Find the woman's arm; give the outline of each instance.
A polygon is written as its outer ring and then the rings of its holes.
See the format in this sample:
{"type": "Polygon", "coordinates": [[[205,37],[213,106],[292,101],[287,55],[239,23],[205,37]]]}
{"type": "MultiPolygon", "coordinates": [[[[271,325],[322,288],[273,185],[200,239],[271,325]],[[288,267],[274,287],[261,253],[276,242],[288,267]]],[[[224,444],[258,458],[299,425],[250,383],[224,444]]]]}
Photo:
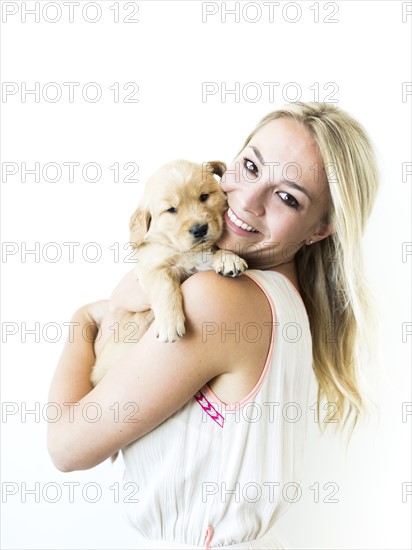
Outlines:
{"type": "MultiPolygon", "coordinates": [[[[87,469],[97,465],[120,449],[153,429],[186,403],[206,383],[220,374],[233,371],[257,358],[262,365],[269,346],[269,336],[254,344],[231,338],[222,338],[221,326],[232,326],[237,322],[266,322],[271,320],[259,310],[259,299],[265,312],[268,307],[262,294],[246,276],[235,279],[223,278],[210,271],[193,275],[182,286],[187,332],[183,338],[171,345],[157,341],[152,326],[139,342],[133,345],[119,363],[113,366],[99,384],[93,390],[88,380],[94,361],[93,344],[82,338],[79,330],[73,343],[66,343],[50,392],[50,400],[59,403],[63,410],[61,420],[49,425],[49,451],[56,466],[63,471],[87,469]],[[75,402],[71,409],[62,405],[67,401],[75,402]]],[[[80,328],[90,321],[82,308],[75,316],[80,328]]]]}
{"type": "Polygon", "coordinates": [[[99,336],[95,343],[94,349],[97,357],[99,356],[109,338],[114,338],[114,323],[125,323],[130,316],[135,312],[144,311],[150,308],[146,293],[143,290],[135,274],[135,270],[133,269],[126,274],[115,288],[112,293],[105,312],[99,323],[100,327],[99,336]]]}
{"type": "Polygon", "coordinates": [[[85,305],[75,312],[71,320],[70,331],[53,378],[49,394],[49,402],[55,402],[65,409],[64,402],[77,402],[91,391],[90,375],[91,369],[95,362],[94,343],[102,318],[106,314],[108,306],[108,299],[85,305]]]}

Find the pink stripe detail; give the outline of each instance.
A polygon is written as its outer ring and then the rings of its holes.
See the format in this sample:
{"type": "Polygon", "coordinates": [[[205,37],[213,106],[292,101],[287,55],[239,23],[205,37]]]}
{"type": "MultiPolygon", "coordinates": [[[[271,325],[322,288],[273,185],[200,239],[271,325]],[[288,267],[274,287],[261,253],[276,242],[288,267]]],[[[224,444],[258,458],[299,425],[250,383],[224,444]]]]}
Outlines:
{"type": "Polygon", "coordinates": [[[224,419],[222,415],[218,412],[208,400],[202,391],[199,390],[194,396],[203,409],[219,426],[223,428],[224,423],[224,419]]]}
{"type": "MultiPolygon", "coordinates": [[[[234,410],[245,405],[249,401],[256,395],[264,383],[273,355],[276,330],[275,324],[277,319],[275,306],[271,298],[259,281],[254,278],[247,270],[243,275],[248,277],[255,282],[255,283],[264,293],[270,305],[272,316],[273,329],[271,339],[270,346],[264,368],[258,381],[253,389],[239,402],[227,404],[220,400],[214,393],[207,383],[202,389],[210,397],[219,404],[223,406],[225,410],[234,410]]],[[[285,277],[284,277],[287,281],[289,280],[285,277]]],[[[292,283],[288,282],[293,286],[292,283]]]]}
{"type": "Polygon", "coordinates": [[[213,528],[211,525],[209,525],[204,538],[205,544],[205,550],[210,550],[210,543],[214,533],[214,529],[213,528]]]}

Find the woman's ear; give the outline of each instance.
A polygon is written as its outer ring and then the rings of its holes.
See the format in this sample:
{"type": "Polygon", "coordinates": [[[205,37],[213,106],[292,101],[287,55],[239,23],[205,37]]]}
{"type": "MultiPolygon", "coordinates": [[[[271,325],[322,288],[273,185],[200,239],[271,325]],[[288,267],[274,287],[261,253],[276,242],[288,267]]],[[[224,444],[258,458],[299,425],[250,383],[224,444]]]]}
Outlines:
{"type": "Polygon", "coordinates": [[[151,217],[149,210],[140,206],[136,210],[132,215],[130,219],[129,225],[130,233],[130,241],[135,249],[143,242],[143,241],[150,227],[151,217]]]}
{"type": "Polygon", "coordinates": [[[221,161],[210,161],[206,163],[206,168],[209,172],[222,178],[222,177],[225,172],[227,168],[227,167],[225,163],[221,161]]]}
{"type": "Polygon", "coordinates": [[[334,228],[332,224],[322,223],[320,223],[314,232],[312,232],[310,237],[309,237],[305,240],[305,244],[309,245],[324,239],[331,235],[334,231],[334,228]]]}

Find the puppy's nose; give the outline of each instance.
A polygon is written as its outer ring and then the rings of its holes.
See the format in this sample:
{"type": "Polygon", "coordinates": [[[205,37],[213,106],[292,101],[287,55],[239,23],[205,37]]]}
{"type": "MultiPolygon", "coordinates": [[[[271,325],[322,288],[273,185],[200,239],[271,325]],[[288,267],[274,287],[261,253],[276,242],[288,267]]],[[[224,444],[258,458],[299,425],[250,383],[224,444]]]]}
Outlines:
{"type": "Polygon", "coordinates": [[[207,234],[208,230],[208,224],[202,224],[204,225],[197,224],[192,227],[189,231],[194,238],[199,239],[203,237],[207,234]]]}

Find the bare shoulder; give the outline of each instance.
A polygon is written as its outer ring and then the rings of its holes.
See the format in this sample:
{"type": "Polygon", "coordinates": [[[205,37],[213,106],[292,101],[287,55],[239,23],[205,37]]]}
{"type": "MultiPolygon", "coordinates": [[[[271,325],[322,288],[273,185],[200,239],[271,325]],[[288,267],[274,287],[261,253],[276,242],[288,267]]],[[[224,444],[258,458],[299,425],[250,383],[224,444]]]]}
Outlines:
{"type": "Polygon", "coordinates": [[[270,320],[271,316],[271,311],[269,303],[264,293],[252,279],[244,275],[235,278],[222,276],[211,270],[198,273],[192,276],[183,283],[182,290],[185,301],[185,305],[192,309],[189,304],[201,306],[201,311],[205,314],[211,313],[225,318],[235,315],[239,320],[257,317],[261,319],[270,320]]]}
{"type": "Polygon", "coordinates": [[[272,321],[271,307],[264,293],[254,281],[245,275],[234,278],[221,276],[212,271],[196,273],[182,284],[182,291],[186,318],[189,325],[198,327],[202,334],[202,343],[212,344],[212,348],[218,350],[226,366],[226,372],[255,371],[260,372],[270,346],[272,321]]]}

